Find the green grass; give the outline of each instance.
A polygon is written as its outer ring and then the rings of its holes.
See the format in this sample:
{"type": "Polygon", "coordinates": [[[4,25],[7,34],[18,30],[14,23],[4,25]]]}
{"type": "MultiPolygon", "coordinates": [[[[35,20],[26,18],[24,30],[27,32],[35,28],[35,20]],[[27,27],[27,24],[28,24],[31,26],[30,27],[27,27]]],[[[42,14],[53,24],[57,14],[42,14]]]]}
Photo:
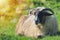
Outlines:
{"type": "MultiPolygon", "coordinates": [[[[18,21],[18,20],[15,22],[8,21],[0,22],[0,40],[37,40],[34,38],[32,38],[23,36],[15,35],[15,30],[16,24],[18,21]]],[[[60,40],[60,34],[56,36],[50,36],[48,35],[41,39],[37,39],[39,40],[60,40]]],[[[58,24],[58,28],[60,32],[60,13],[59,15],[60,12],[55,10],[57,13],[55,15],[57,18],[58,24]]]]}

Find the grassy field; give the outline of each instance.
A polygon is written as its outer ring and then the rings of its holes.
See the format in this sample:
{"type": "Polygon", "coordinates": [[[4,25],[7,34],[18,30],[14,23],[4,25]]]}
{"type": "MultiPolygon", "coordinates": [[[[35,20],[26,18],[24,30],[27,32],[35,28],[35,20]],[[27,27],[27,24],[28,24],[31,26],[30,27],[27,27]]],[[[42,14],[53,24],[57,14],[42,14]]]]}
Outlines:
{"type": "MultiPolygon", "coordinates": [[[[34,38],[32,38],[23,36],[19,36],[15,35],[15,28],[18,21],[18,18],[16,22],[4,20],[6,21],[2,22],[0,20],[0,40],[37,40],[34,38]]],[[[41,39],[37,39],[39,40],[60,40],[60,33],[59,35],[60,32],[56,35],[58,36],[50,36],[48,35],[41,39]]],[[[56,11],[55,14],[56,17],[58,22],[58,31],[60,31],[60,15],[59,12],[60,14],[59,10],[55,10],[57,9],[53,10],[56,11]]]]}

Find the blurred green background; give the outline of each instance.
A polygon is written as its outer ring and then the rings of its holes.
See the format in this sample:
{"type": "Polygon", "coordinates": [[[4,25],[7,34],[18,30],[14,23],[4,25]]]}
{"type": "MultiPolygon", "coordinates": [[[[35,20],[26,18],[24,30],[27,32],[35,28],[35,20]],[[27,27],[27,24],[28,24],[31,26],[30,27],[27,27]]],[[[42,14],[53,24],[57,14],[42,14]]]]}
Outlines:
{"type": "MultiPolygon", "coordinates": [[[[16,25],[17,24],[19,19],[21,15],[27,15],[28,14],[30,9],[38,7],[42,7],[42,6],[50,8],[54,11],[55,14],[54,15],[56,16],[58,23],[58,30],[60,33],[60,20],[59,22],[60,18],[60,0],[0,0],[0,40],[37,40],[34,38],[27,37],[23,36],[21,36],[17,35],[19,36],[15,35],[15,31],[16,25]]],[[[39,40],[60,40],[60,34],[56,35],[58,36],[50,36],[48,35],[42,39],[38,39],[39,40]]]]}

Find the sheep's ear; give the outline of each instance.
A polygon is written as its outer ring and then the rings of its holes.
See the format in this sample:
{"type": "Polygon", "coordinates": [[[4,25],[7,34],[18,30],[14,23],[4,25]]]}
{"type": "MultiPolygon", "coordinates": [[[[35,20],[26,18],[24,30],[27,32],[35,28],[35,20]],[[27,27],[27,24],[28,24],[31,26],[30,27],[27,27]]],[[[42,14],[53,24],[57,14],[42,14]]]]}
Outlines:
{"type": "Polygon", "coordinates": [[[46,11],[42,13],[46,16],[54,15],[51,13],[53,12],[46,11]]]}
{"type": "Polygon", "coordinates": [[[54,14],[53,10],[49,8],[45,8],[47,9],[44,9],[40,12],[42,13],[46,16],[49,16],[54,14]]]}
{"type": "Polygon", "coordinates": [[[29,13],[30,15],[34,15],[35,13],[35,9],[33,9],[29,11],[29,13]]]}
{"type": "Polygon", "coordinates": [[[46,16],[50,16],[54,14],[50,14],[49,12],[44,12],[45,17],[46,16]]]}
{"type": "Polygon", "coordinates": [[[32,14],[32,10],[31,11],[30,9],[29,14],[32,14]]]}

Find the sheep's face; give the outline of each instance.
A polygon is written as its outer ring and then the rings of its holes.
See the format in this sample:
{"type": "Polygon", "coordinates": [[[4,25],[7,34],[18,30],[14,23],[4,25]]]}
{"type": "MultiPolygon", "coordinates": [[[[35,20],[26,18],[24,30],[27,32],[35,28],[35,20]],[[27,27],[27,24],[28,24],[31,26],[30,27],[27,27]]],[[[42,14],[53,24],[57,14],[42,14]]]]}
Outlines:
{"type": "Polygon", "coordinates": [[[45,20],[46,17],[43,12],[42,14],[40,11],[36,11],[38,12],[35,12],[35,23],[38,24],[39,23],[43,23],[45,20]]]}

